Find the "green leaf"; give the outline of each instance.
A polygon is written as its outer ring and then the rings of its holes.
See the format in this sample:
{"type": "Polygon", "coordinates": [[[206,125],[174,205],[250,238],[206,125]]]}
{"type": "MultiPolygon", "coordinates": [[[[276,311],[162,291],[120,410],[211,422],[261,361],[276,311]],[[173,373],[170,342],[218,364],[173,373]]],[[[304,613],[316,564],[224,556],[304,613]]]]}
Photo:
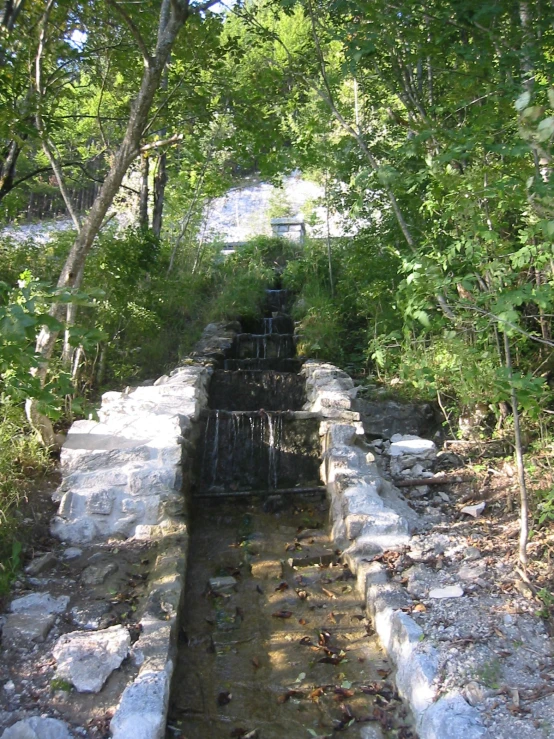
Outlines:
{"type": "Polygon", "coordinates": [[[538,136],[539,141],[543,142],[550,138],[554,135],[554,117],[550,116],[542,120],[539,124],[537,128],[538,136]]]}
{"type": "Polygon", "coordinates": [[[515,103],[515,107],[518,112],[522,111],[528,106],[531,99],[531,95],[529,91],[526,91],[520,95],[517,99],[515,103]]]}

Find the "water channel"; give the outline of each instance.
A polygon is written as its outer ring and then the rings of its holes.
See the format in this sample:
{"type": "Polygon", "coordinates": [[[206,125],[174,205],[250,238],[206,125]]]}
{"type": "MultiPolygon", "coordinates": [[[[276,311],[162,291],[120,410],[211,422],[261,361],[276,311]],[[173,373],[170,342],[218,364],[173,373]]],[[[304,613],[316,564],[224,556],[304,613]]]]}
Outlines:
{"type": "Polygon", "coordinates": [[[319,418],[303,410],[304,386],[295,352],[294,324],[287,313],[289,296],[285,290],[269,290],[265,315],[237,337],[232,354],[212,378],[209,409],[205,414],[191,507],[191,533],[184,609],[180,626],[180,644],[174,675],[166,739],[305,739],[332,736],[337,731],[356,739],[413,738],[409,717],[391,682],[391,668],[379,646],[360,599],[352,573],[343,564],[327,533],[327,501],[319,479],[319,418]]]}

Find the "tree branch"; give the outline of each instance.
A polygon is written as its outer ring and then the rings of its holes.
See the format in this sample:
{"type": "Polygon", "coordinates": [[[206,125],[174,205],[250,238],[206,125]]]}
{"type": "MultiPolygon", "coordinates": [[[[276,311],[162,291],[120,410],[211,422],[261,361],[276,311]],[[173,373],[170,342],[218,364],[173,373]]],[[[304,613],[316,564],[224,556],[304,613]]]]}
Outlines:
{"type": "Polygon", "coordinates": [[[107,4],[116,10],[123,19],[128,27],[139,48],[146,67],[150,66],[152,59],[150,53],[139,29],[127,12],[114,0],[106,0],[107,4]]]}
{"type": "Polygon", "coordinates": [[[175,134],[175,135],[166,139],[161,140],[142,146],[139,151],[141,153],[177,143],[184,139],[184,134],[175,134]]]}

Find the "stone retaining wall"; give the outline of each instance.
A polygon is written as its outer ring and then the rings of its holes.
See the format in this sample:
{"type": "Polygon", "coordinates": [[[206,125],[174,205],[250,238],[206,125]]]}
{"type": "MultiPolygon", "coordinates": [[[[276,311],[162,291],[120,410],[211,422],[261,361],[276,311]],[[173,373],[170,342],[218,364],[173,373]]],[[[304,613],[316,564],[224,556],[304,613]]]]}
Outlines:
{"type": "Polygon", "coordinates": [[[367,443],[359,414],[352,410],[356,389],[352,380],[347,374],[333,365],[311,360],[304,364],[302,372],[306,378],[307,402],[303,409],[321,412],[322,465],[320,474],[327,487],[333,538],[343,550],[345,559],[357,577],[358,588],[374,621],[376,631],[388,656],[396,666],[396,682],[399,692],[411,707],[420,739],[483,739],[487,734],[477,710],[469,705],[457,691],[440,697],[438,691],[438,656],[434,647],[425,641],[422,628],[403,610],[411,605],[412,599],[403,586],[389,579],[385,567],[372,559],[386,549],[398,548],[408,543],[412,532],[418,526],[418,517],[393,485],[382,477],[367,443]]]}
{"type": "MultiPolygon", "coordinates": [[[[233,342],[238,326],[234,324],[209,324],[190,359],[152,384],[104,394],[98,420],[78,421],[72,425],[61,453],[62,483],[56,495],[60,505],[52,524],[52,532],[64,542],[80,546],[126,538],[157,542],[157,558],[149,574],[146,598],[138,607],[140,636],[133,646],[133,660],[141,666],[137,675],[124,690],[110,725],[113,739],[161,739],[164,735],[177,635],[178,615],[184,591],[188,538],[185,507],[197,436],[196,422],[207,405],[207,391],[214,361],[223,358],[233,342]]],[[[88,632],[73,632],[62,637],[54,651],[69,644],[69,648],[88,632]]]]}

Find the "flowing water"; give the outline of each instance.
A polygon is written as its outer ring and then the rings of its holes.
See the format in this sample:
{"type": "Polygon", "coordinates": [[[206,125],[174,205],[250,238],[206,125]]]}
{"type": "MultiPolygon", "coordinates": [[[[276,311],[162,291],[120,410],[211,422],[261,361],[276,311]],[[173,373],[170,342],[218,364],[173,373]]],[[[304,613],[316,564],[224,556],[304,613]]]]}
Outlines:
{"type": "Polygon", "coordinates": [[[191,500],[191,533],[185,597],[166,737],[181,739],[296,739],[323,738],[343,730],[346,739],[413,738],[405,709],[389,679],[391,669],[379,647],[358,594],[353,575],[342,563],[326,532],[327,504],[319,482],[319,417],[301,410],[304,400],[303,380],[297,374],[292,321],[287,315],[288,292],[273,289],[268,292],[266,317],[247,326],[252,332],[240,334],[224,367],[214,373],[210,393],[210,409],[205,413],[196,474],[197,483],[191,500]]]}

